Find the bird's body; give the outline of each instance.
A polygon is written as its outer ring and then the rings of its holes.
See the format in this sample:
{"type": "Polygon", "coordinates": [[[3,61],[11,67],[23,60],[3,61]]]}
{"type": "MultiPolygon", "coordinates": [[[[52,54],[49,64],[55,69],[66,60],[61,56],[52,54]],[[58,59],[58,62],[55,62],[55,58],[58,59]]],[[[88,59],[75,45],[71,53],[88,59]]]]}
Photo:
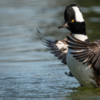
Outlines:
{"type": "Polygon", "coordinates": [[[71,34],[69,38],[68,36],[69,43],[68,41],[69,47],[67,55],[67,63],[69,67],[69,68],[73,75],[80,83],[82,85],[85,87],[92,88],[90,87],[94,87],[96,88],[100,86],[100,69],[99,71],[100,65],[100,40],[97,40],[93,42],[86,42],[86,39],[84,42],[80,37],[80,39],[76,37],[71,34]],[[69,61],[73,61],[72,63],[69,61]]]}
{"type": "Polygon", "coordinates": [[[52,53],[59,59],[61,59],[64,64],[67,64],[70,70],[70,74],[66,73],[69,76],[73,76],[78,80],[82,87],[83,86],[88,88],[92,88],[94,87],[96,88],[100,86],[100,62],[99,64],[100,60],[100,41],[94,41],[93,43],[89,42],[89,40],[86,31],[86,25],[80,9],[76,4],[70,4],[72,5],[68,5],[65,10],[64,15],[65,20],[65,24],[61,26],[59,26],[59,28],[63,28],[65,27],[69,30],[71,31],[70,37],[67,37],[67,39],[61,40],[51,40],[42,36],[42,35],[38,30],[38,34],[41,38],[45,44],[51,52],[52,53]]]}
{"type": "Polygon", "coordinates": [[[90,88],[91,87],[96,87],[96,84],[94,80],[93,79],[94,75],[93,74],[93,69],[86,65],[84,65],[80,62],[74,58],[72,54],[69,53],[73,51],[71,50],[70,49],[68,53],[67,56],[68,54],[67,59],[68,65],[70,70],[74,77],[78,80],[81,85],[82,86],[90,88]]]}
{"type": "MultiPolygon", "coordinates": [[[[67,64],[71,72],[75,78],[79,81],[82,86],[90,88],[92,87],[96,87],[96,84],[94,80],[93,79],[94,75],[93,72],[93,68],[89,67],[89,65],[85,64],[84,66],[82,63],[75,59],[71,53],[72,52],[79,52],[75,50],[68,49],[67,57],[66,61],[67,59],[67,64]]],[[[77,38],[78,39],[82,39],[80,40],[85,41],[89,38],[87,36],[78,34],[73,36],[77,38]]]]}

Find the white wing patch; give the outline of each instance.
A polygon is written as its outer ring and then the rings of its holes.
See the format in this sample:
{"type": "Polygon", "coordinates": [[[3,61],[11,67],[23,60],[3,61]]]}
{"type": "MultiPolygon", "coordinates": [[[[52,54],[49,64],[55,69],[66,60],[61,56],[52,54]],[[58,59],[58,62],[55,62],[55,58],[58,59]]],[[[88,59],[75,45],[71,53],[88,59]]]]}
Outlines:
{"type": "MultiPolygon", "coordinates": [[[[68,45],[63,43],[62,41],[58,41],[56,44],[56,46],[60,49],[64,48],[62,49],[66,48],[65,49],[68,48],[68,45]]],[[[69,49],[67,49],[67,50],[68,50],[69,49]]]]}
{"type": "Polygon", "coordinates": [[[75,12],[75,17],[77,22],[83,22],[84,20],[81,12],[78,7],[72,7],[75,12]]]}

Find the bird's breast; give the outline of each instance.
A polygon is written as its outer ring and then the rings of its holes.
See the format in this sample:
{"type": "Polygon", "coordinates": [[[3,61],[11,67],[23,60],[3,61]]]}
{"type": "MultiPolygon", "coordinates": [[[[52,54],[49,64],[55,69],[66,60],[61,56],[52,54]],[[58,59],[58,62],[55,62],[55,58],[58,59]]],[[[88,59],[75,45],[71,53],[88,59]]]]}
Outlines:
{"type": "Polygon", "coordinates": [[[85,64],[83,64],[74,58],[72,54],[69,52],[73,52],[73,51],[69,49],[68,51],[67,58],[67,63],[70,70],[74,77],[78,80],[80,84],[86,87],[93,87],[96,85],[96,81],[95,83],[94,78],[93,69],[92,68],[85,64]]]}

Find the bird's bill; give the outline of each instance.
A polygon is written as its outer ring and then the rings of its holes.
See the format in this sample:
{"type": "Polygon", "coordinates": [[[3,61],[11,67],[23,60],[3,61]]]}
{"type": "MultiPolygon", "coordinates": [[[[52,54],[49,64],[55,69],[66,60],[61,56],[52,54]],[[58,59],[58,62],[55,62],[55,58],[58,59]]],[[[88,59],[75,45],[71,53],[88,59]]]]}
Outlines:
{"type": "Polygon", "coordinates": [[[64,25],[57,27],[60,28],[67,28],[68,27],[68,23],[65,23],[64,25]]]}

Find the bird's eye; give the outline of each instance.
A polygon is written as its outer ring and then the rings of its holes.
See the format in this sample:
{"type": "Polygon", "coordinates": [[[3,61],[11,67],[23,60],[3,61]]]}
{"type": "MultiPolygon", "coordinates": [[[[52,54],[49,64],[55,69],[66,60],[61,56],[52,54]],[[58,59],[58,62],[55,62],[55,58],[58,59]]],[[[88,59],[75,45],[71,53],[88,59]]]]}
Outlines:
{"type": "Polygon", "coordinates": [[[74,22],[74,19],[72,19],[71,22],[74,22]]]}

